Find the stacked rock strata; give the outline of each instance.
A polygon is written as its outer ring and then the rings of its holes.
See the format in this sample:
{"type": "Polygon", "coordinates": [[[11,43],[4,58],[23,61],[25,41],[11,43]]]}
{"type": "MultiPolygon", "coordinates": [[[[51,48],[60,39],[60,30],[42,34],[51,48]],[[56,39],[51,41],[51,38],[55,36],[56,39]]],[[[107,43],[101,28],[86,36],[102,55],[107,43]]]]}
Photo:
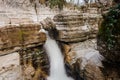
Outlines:
{"type": "Polygon", "coordinates": [[[12,52],[19,50],[23,47],[30,47],[39,45],[43,45],[46,39],[46,37],[45,33],[39,33],[40,27],[40,25],[38,24],[23,24],[19,25],[7,25],[0,28],[0,54],[4,54],[12,52]]]}
{"type": "Polygon", "coordinates": [[[90,38],[95,37],[97,36],[93,35],[97,33],[97,29],[98,25],[97,23],[99,18],[100,17],[95,15],[94,17],[94,14],[90,14],[90,15],[86,13],[82,13],[76,12],[78,13],[63,14],[59,14],[54,17],[54,19],[56,26],[56,30],[57,28],[58,35],[57,39],[61,41],[68,42],[77,42],[89,39],[90,38]],[[90,20],[87,20],[88,19],[90,20]]]}
{"type": "Polygon", "coordinates": [[[56,25],[56,30],[58,35],[57,36],[56,35],[58,42],[59,40],[62,45],[63,52],[65,53],[65,61],[70,63],[71,65],[77,61],[79,59],[80,61],[79,66],[81,71],[80,71],[81,73],[83,69],[84,71],[84,75],[87,80],[90,80],[91,77],[91,79],[103,80],[104,78],[102,73],[98,67],[98,66],[101,67],[102,65],[101,61],[103,58],[96,49],[96,35],[98,31],[98,25],[101,18],[101,16],[98,12],[97,8],[89,8],[86,13],[82,12],[84,13],[77,11],[79,12],[65,12],[61,14],[59,14],[54,17],[54,21],[56,25]],[[95,72],[91,72],[92,70],[92,68],[88,69],[87,66],[92,66],[96,67],[95,72]],[[99,60],[96,60],[97,59],[99,60]],[[99,73],[96,73],[97,72],[99,73]]]}
{"type": "MultiPolygon", "coordinates": [[[[43,44],[44,44],[46,40],[46,36],[45,33],[39,32],[40,28],[41,30],[41,25],[37,23],[39,19],[36,17],[38,16],[39,12],[38,11],[36,13],[35,8],[36,9],[34,5],[36,4],[33,2],[34,3],[29,2],[32,0],[0,0],[0,80],[24,80],[23,77],[23,71],[21,67],[20,60],[21,59],[23,60],[24,55],[21,53],[16,52],[28,48],[26,49],[30,49],[37,46],[42,46],[38,49],[41,49],[43,44]],[[38,14],[37,13],[38,12],[38,14]]],[[[42,21],[43,19],[43,18],[41,19],[41,16],[43,16],[43,13],[40,14],[40,18],[42,21]]],[[[27,52],[26,56],[27,58],[29,53],[30,55],[30,52],[27,52]]],[[[42,62],[42,64],[44,66],[46,66],[46,64],[43,64],[45,62],[42,62]]],[[[45,13],[44,17],[45,15],[44,20],[48,15],[46,15],[45,13]]],[[[29,70],[28,68],[26,71],[28,70],[28,76],[31,72],[29,74],[29,70]]],[[[45,9],[41,10],[43,11],[43,12],[47,10],[45,9]]],[[[30,69],[34,70],[31,66],[30,69]]],[[[35,0],[35,1],[39,1],[40,0],[35,0]]],[[[35,62],[36,60],[32,61],[35,62]]],[[[28,60],[28,59],[29,58],[25,59],[28,60]]],[[[39,78],[39,73],[38,76],[39,78]]],[[[34,53],[33,51],[32,53],[34,53]]],[[[44,56],[46,56],[45,54],[44,56]]],[[[39,61],[41,61],[40,59],[39,61]]],[[[34,64],[33,66],[35,66],[34,64]]],[[[47,68],[46,70],[48,70],[47,68]]],[[[41,55],[40,56],[41,58],[41,55]]]]}

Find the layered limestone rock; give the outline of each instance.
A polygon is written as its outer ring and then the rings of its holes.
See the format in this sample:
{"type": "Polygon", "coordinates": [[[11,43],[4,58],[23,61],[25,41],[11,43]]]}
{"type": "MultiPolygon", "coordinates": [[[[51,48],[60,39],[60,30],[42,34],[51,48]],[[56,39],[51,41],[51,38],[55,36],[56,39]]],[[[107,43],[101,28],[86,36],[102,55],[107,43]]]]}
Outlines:
{"type": "Polygon", "coordinates": [[[30,23],[37,20],[34,19],[38,19],[36,17],[36,14],[33,6],[31,2],[30,4],[30,0],[24,0],[26,1],[22,0],[18,1],[20,0],[0,0],[0,19],[1,17],[0,21],[0,25],[11,24],[27,23],[30,23]]]}
{"type": "Polygon", "coordinates": [[[39,0],[0,0],[0,25],[13,24],[28,23],[38,22],[41,21],[47,17],[53,18],[56,13],[57,15],[57,11],[55,10],[51,10],[48,6],[44,6],[46,5],[40,3],[39,0]]]}
{"type": "Polygon", "coordinates": [[[8,53],[21,49],[23,47],[27,47],[25,48],[30,47],[31,47],[39,45],[43,45],[46,39],[46,37],[45,33],[39,32],[41,26],[38,24],[23,24],[19,25],[7,25],[0,28],[0,54],[4,54],[8,53]]]}
{"type": "MultiPolygon", "coordinates": [[[[79,60],[79,62],[78,64],[80,68],[80,73],[79,73],[84,79],[89,80],[110,80],[114,79],[118,80],[119,78],[119,69],[118,67],[119,65],[107,63],[108,62],[103,63],[102,60],[104,60],[104,57],[100,55],[99,51],[97,50],[96,35],[98,29],[98,25],[101,24],[102,18],[100,16],[98,17],[94,15],[93,14],[97,13],[95,12],[94,12],[95,9],[92,8],[93,11],[90,10],[85,10],[85,12],[87,11],[88,13],[84,13],[85,16],[82,15],[84,14],[79,14],[79,17],[77,11],[74,15],[68,12],[69,13],[64,14],[60,14],[56,16],[55,15],[54,21],[55,21],[57,25],[56,27],[58,31],[58,40],[62,41],[62,46],[65,57],[65,61],[73,65],[79,60]],[[83,17],[80,19],[78,19],[81,15],[83,17]],[[86,25],[87,23],[87,28],[83,25],[86,25]],[[81,23],[82,24],[77,24],[80,23],[80,21],[81,19],[81,23]],[[82,30],[82,26],[84,26],[83,28],[82,30]],[[84,37],[89,36],[86,38],[84,37]],[[78,20],[79,22],[77,23],[78,20]],[[77,25],[78,27],[75,26],[77,25]],[[80,39],[77,38],[79,37],[80,39]],[[89,14],[90,12],[91,14],[89,14]],[[90,15],[92,14],[92,16],[90,15]],[[74,16],[75,18],[74,20],[74,16]],[[83,19],[83,22],[82,20],[83,19]],[[94,31],[91,31],[92,30],[94,31]]],[[[100,49],[100,51],[103,51],[105,49],[100,49]]]]}
{"type": "MultiPolygon", "coordinates": [[[[45,43],[46,39],[46,34],[44,32],[40,32],[41,26],[40,24],[33,23],[31,23],[26,24],[13,24],[7,25],[0,27],[0,55],[0,60],[1,64],[0,65],[4,64],[3,62],[4,62],[1,58],[2,58],[1,56],[3,56],[5,61],[5,59],[9,60],[9,62],[5,64],[3,68],[8,66],[6,65],[9,63],[12,65],[13,69],[10,66],[10,71],[2,73],[0,75],[1,76],[5,74],[5,80],[18,80],[31,79],[36,76],[38,77],[41,76],[41,73],[44,78],[49,74],[49,61],[47,56],[43,50],[44,50],[42,45],[45,43]],[[18,51],[19,53],[13,53],[17,55],[19,55],[20,53],[19,59],[19,67],[14,67],[11,63],[12,63],[17,59],[11,60],[9,59],[18,58],[17,56],[13,55],[12,56],[14,57],[9,57],[10,53],[18,51]],[[36,64],[40,64],[40,72],[34,69],[38,68],[38,65],[36,64]],[[21,70],[22,70],[20,74],[24,74],[21,76],[18,74],[16,74],[21,70]],[[16,73],[13,72],[16,71],[16,73]],[[41,59],[36,59],[39,58],[41,59]],[[12,75],[10,74],[13,73],[12,75]],[[20,76],[20,79],[17,78],[19,78],[20,76]],[[6,54],[6,58],[5,56],[6,54]],[[42,74],[43,73],[45,74],[42,74]]],[[[17,65],[17,62],[16,63],[17,65]]]]}
{"type": "MultiPolygon", "coordinates": [[[[0,0],[0,62],[1,63],[4,64],[5,58],[6,59],[10,61],[7,63],[5,63],[6,65],[4,65],[5,69],[6,70],[7,70],[7,64],[10,63],[14,63],[14,60],[9,60],[12,59],[17,56],[9,57],[8,55],[13,52],[19,51],[20,56],[20,60],[19,67],[14,67],[13,65],[9,67],[8,66],[9,71],[8,71],[0,72],[0,80],[17,80],[32,79],[34,76],[34,80],[36,79],[37,80],[41,77],[40,76],[44,78],[49,74],[49,60],[47,59],[47,55],[41,51],[43,50],[42,46],[45,42],[46,41],[46,37],[45,33],[39,31],[42,27],[43,26],[46,30],[46,27],[45,26],[50,27],[48,26],[52,26],[48,24],[51,23],[51,19],[49,20],[47,19],[41,23],[45,22],[45,25],[44,25],[38,22],[41,21],[47,17],[53,17],[54,15],[52,11],[50,11],[50,8],[40,5],[38,1],[40,0],[34,0],[33,2],[29,2],[32,0],[0,0]],[[29,57],[29,54],[32,55],[32,59],[30,61],[29,57]],[[38,47],[39,46],[40,53],[39,51],[34,48],[38,47]],[[23,50],[25,50],[27,54],[24,54],[23,50]],[[1,61],[2,56],[4,57],[4,61],[2,59],[1,61]],[[29,50],[34,50],[31,52],[27,51],[29,50]],[[38,65],[35,64],[40,64],[40,68],[38,65]],[[40,58],[39,60],[35,58],[40,58]],[[22,76],[20,75],[18,74],[22,74],[22,76]],[[51,16],[48,15],[52,14],[51,15],[51,16]],[[4,56],[7,55],[7,57],[4,56]],[[26,62],[29,61],[29,63],[26,62]],[[21,69],[21,73],[20,71],[21,69]],[[44,13],[41,13],[42,12],[44,13]]],[[[18,54],[17,52],[16,54],[18,54]]],[[[0,65],[1,66],[2,66],[1,64],[0,65]]],[[[1,70],[3,71],[3,69],[1,70]]]]}
{"type": "Polygon", "coordinates": [[[63,52],[65,53],[65,61],[71,64],[72,66],[79,58],[80,62],[78,65],[80,65],[80,70],[81,74],[80,74],[84,79],[89,80],[103,80],[104,78],[104,76],[102,72],[99,67],[102,67],[102,62],[101,62],[104,58],[100,55],[98,49],[97,51],[96,39],[96,35],[98,30],[98,26],[101,19],[102,19],[98,9],[99,8],[94,7],[88,8],[84,11],[70,12],[65,12],[61,14],[59,14],[54,17],[54,20],[56,24],[56,28],[58,33],[57,40],[62,41],[61,43],[62,43],[63,52]],[[96,70],[93,70],[93,66],[94,68],[96,70]]]}
{"type": "MultiPolygon", "coordinates": [[[[98,23],[100,18],[100,14],[97,14],[96,11],[93,15],[93,13],[85,13],[77,12],[73,12],[67,11],[69,12],[66,12],[59,14],[54,17],[54,19],[56,26],[58,36],[57,37],[58,40],[66,42],[74,42],[83,41],[87,39],[96,37],[96,35],[98,28],[98,23]]],[[[92,12],[91,9],[90,11],[92,12]]]]}
{"type": "MultiPolygon", "coordinates": [[[[44,78],[48,76],[49,74],[49,61],[47,56],[43,50],[44,50],[42,45],[44,44],[46,40],[46,36],[45,33],[39,31],[42,27],[46,29],[51,28],[52,26],[52,20],[50,18],[51,18],[57,13],[48,7],[39,3],[39,0],[0,0],[0,66],[3,68],[0,68],[0,80],[22,80],[31,79],[36,80],[44,78]],[[19,52],[20,56],[19,61],[20,59],[19,65],[16,59],[13,58],[18,58],[17,56],[13,55],[10,57],[9,58],[10,53],[15,52],[17,51],[19,52]],[[17,67],[15,66],[14,68],[14,60],[16,60],[17,67]],[[5,57],[4,58],[4,61],[3,59],[1,56],[5,57]],[[20,72],[21,68],[23,70],[20,72]],[[7,64],[10,64],[8,67],[7,64]],[[51,17],[49,18],[47,18],[47,17],[51,17]],[[44,22],[43,19],[45,19],[44,22]],[[23,53],[26,52],[26,54],[23,53]],[[32,56],[32,58],[29,57],[32,56]],[[5,62],[5,63],[2,62],[6,61],[5,62]],[[4,65],[4,66],[2,65],[3,63],[4,65]],[[22,76],[20,75],[21,73],[22,75],[22,76]],[[37,51],[36,49],[37,46],[37,51]],[[51,22],[51,26],[50,24],[51,22]],[[5,56],[6,54],[6,58],[5,56]],[[43,22],[40,22],[41,21],[43,22]],[[9,63],[6,63],[7,62],[9,63]],[[37,65],[38,64],[40,65],[37,65]]],[[[14,53],[17,55],[19,53],[14,53]]]]}

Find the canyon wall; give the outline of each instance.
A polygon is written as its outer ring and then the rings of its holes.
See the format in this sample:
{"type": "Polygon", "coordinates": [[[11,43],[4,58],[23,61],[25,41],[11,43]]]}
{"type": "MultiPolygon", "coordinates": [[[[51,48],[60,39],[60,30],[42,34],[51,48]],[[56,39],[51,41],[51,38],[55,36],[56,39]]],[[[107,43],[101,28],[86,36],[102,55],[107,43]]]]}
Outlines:
{"type": "Polygon", "coordinates": [[[101,71],[99,67],[103,67],[102,66],[101,60],[103,60],[103,57],[100,55],[98,50],[97,49],[96,38],[98,30],[98,25],[99,27],[100,20],[102,20],[102,17],[100,13],[99,14],[99,9],[96,7],[92,7],[85,10],[87,11],[83,12],[82,10],[71,12],[65,12],[61,14],[56,15],[54,18],[54,19],[56,26],[56,31],[58,35],[56,37],[57,40],[60,41],[61,45],[62,45],[62,49],[65,55],[65,61],[72,65],[78,61],[79,59],[79,64],[78,64],[80,68],[79,74],[85,79],[90,80],[104,80],[104,76],[101,71]],[[93,68],[94,66],[94,70],[93,68]]]}
{"type": "Polygon", "coordinates": [[[42,28],[48,29],[55,28],[55,31],[51,31],[54,32],[49,34],[55,34],[54,36],[56,40],[60,43],[62,49],[65,57],[65,62],[68,62],[71,66],[78,61],[79,61],[78,66],[79,64],[80,72],[80,76],[81,76],[87,80],[105,80],[103,79],[109,80],[109,78],[106,78],[106,75],[111,78],[116,78],[119,76],[118,75],[115,68],[112,68],[101,63],[101,60],[103,60],[103,58],[99,53],[97,49],[96,38],[98,27],[102,20],[101,11],[95,4],[91,5],[91,7],[78,10],[79,9],[70,10],[71,8],[67,9],[67,8],[60,12],[56,9],[51,9],[45,5],[43,5],[39,4],[38,0],[34,0],[32,3],[31,0],[0,0],[0,67],[0,79],[6,78],[4,80],[8,80],[9,75],[9,74],[13,74],[9,79],[12,80],[23,80],[23,75],[20,73],[15,73],[22,70],[24,74],[25,74],[27,79],[32,78],[35,80],[39,80],[39,74],[42,73],[42,77],[45,77],[49,75],[49,62],[44,51],[43,46],[46,40],[46,34],[38,31],[42,28]],[[42,56],[40,55],[45,55],[45,57],[35,59],[32,57],[38,56],[38,52],[40,57],[42,56]],[[36,65],[36,64],[40,64],[44,67],[39,69],[40,65],[36,65]],[[105,72],[104,72],[100,69],[102,68],[105,72]],[[54,23],[50,22],[54,20],[54,23]],[[31,54],[35,52],[35,55],[31,54]],[[33,77],[31,76],[36,75],[33,77]],[[37,50],[40,49],[40,51],[37,50]],[[46,18],[49,17],[51,18],[46,18]],[[29,56],[28,58],[26,57],[29,56]],[[23,66],[20,65],[22,64],[23,66]],[[108,74],[103,74],[106,73],[108,74]]]}
{"type": "MultiPolygon", "coordinates": [[[[37,2],[31,3],[30,0],[0,0],[0,80],[23,80],[26,79],[24,78],[29,76],[24,76],[26,74],[23,74],[23,70],[25,70],[27,73],[27,70],[22,68],[25,67],[20,65],[22,64],[23,66],[24,59],[27,60],[29,60],[29,56],[28,58],[22,58],[27,54],[22,54],[25,52],[23,51],[28,51],[29,47],[30,48],[41,46],[38,48],[41,50],[40,53],[43,49],[42,50],[42,46],[45,42],[46,41],[46,37],[45,33],[39,31],[41,28],[41,26],[38,21],[41,20],[45,19],[50,14],[43,14],[45,13],[43,12],[52,14],[53,13],[49,11],[48,8],[44,9],[46,10],[42,9],[45,6],[41,6],[41,8],[38,12],[36,12],[35,3],[37,6],[37,7],[39,10],[37,2]],[[42,11],[43,13],[39,14],[39,11],[41,12],[42,11]],[[40,14],[40,18],[38,20],[38,17],[40,14]],[[48,11],[49,12],[46,12],[44,11],[48,11]]],[[[36,52],[34,56],[36,56],[37,53],[36,52]]],[[[36,64],[35,61],[34,62],[33,60],[34,64],[36,64]]],[[[27,52],[25,53],[29,53],[31,52],[27,52]]],[[[28,63],[25,64],[28,65],[28,63]]]]}
{"type": "MultiPolygon", "coordinates": [[[[88,80],[104,80],[115,79],[119,79],[119,70],[118,66],[109,63],[105,61],[105,58],[101,55],[97,49],[97,39],[96,41],[98,29],[103,19],[101,14],[104,13],[105,13],[109,10],[107,9],[101,9],[97,6],[95,4],[91,4],[91,6],[80,10],[78,11],[70,11],[64,12],[55,16],[54,19],[53,19],[56,25],[56,35],[57,33],[56,39],[60,42],[62,46],[61,47],[64,53],[65,57],[65,62],[71,64],[71,66],[75,66],[74,65],[77,61],[80,68],[79,74],[85,79],[88,80]],[[115,70],[118,69],[118,71],[115,70]],[[102,13],[100,12],[102,11],[102,13]]],[[[107,8],[109,8],[108,6],[107,8]]]]}
{"type": "Polygon", "coordinates": [[[30,0],[0,0],[0,19],[1,17],[0,21],[0,25],[13,24],[29,23],[34,23],[32,22],[36,23],[46,18],[47,17],[53,18],[54,16],[58,11],[56,10],[51,10],[48,6],[42,5],[39,3],[39,0],[32,0],[34,1],[30,0]]]}
{"type": "MultiPolygon", "coordinates": [[[[28,23],[30,24],[25,24],[15,25],[11,24],[0,27],[0,67],[1,65],[0,72],[1,73],[0,76],[3,78],[0,80],[23,80],[23,67],[22,69],[21,62],[23,66],[23,63],[24,59],[27,60],[29,60],[29,57],[25,59],[25,58],[22,57],[26,55],[25,53],[24,55],[24,51],[26,51],[30,48],[40,46],[41,46],[41,47],[39,47],[40,51],[42,48],[43,43],[44,44],[46,40],[46,36],[45,33],[41,32],[38,31],[41,29],[41,25],[37,24],[34,24],[30,23],[32,24],[28,23]]],[[[32,52],[26,52],[28,56],[29,53],[34,53],[32,52]]],[[[36,55],[36,53],[33,54],[36,55]]],[[[26,64],[28,64],[27,62],[26,64]]]]}

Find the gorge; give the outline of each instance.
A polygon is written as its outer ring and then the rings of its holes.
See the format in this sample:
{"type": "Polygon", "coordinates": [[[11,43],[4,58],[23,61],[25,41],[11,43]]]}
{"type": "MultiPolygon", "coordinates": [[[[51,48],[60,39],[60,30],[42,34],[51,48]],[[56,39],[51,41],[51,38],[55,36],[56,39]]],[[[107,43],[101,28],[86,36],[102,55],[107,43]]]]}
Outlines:
{"type": "MultiPolygon", "coordinates": [[[[108,13],[111,6],[113,6],[111,0],[95,0],[96,2],[89,3],[84,5],[78,6],[77,2],[71,3],[67,3],[64,5],[62,10],[60,10],[56,7],[50,8],[48,0],[0,0],[0,80],[119,80],[120,76],[119,72],[120,72],[119,64],[111,61],[119,61],[119,45],[116,51],[112,50],[113,54],[107,51],[105,43],[102,42],[102,38],[98,36],[98,32],[101,26],[101,23],[105,20],[102,15],[108,13]],[[98,1],[102,1],[99,4],[98,1]]],[[[114,11],[120,11],[118,9],[114,11]]],[[[119,35],[118,37],[118,43],[119,41],[119,35]]],[[[111,16],[110,18],[109,20],[111,20],[111,16]]]]}

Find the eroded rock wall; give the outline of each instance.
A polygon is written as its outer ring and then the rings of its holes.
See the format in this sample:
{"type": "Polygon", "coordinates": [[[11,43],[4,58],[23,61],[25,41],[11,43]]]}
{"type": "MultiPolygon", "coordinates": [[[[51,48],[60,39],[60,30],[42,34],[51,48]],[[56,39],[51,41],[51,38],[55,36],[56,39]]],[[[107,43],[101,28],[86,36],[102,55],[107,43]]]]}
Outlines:
{"type": "Polygon", "coordinates": [[[65,61],[71,64],[72,65],[74,65],[74,62],[75,64],[78,59],[79,61],[80,72],[82,73],[79,73],[84,79],[89,80],[104,80],[104,77],[102,72],[99,67],[102,67],[102,62],[100,61],[104,59],[103,58],[99,53],[99,51],[97,51],[96,37],[98,30],[98,26],[101,19],[102,21],[101,13],[100,15],[99,11],[97,7],[90,7],[92,8],[87,8],[85,12],[83,11],[77,11],[69,12],[71,11],[65,12],[64,12],[55,16],[54,19],[56,26],[58,36],[57,37],[56,35],[58,42],[59,40],[62,45],[63,52],[65,53],[65,61]],[[93,68],[94,66],[94,70],[93,68]]]}
{"type": "Polygon", "coordinates": [[[35,21],[34,17],[36,17],[36,13],[35,12],[34,7],[32,7],[32,5],[29,0],[24,0],[26,1],[22,0],[18,1],[20,0],[0,0],[0,19],[1,17],[0,21],[1,25],[9,24],[13,24],[24,23],[33,22],[34,19],[35,21]]]}
{"type": "Polygon", "coordinates": [[[29,23],[31,23],[36,22],[34,23],[41,21],[47,17],[53,18],[54,16],[57,12],[56,10],[52,10],[47,6],[43,5],[45,4],[41,5],[39,2],[39,0],[0,0],[0,25],[13,24],[29,23]]]}
{"type": "MultiPolygon", "coordinates": [[[[28,77],[29,71],[27,74],[25,75],[23,71],[29,68],[30,68],[29,72],[31,70],[32,67],[27,66],[29,67],[24,69],[23,68],[24,64],[19,64],[24,62],[21,60],[26,60],[31,61],[28,56],[29,56],[29,53],[33,57],[32,53],[34,53],[34,57],[35,55],[36,57],[35,53],[36,55],[37,53],[31,52],[27,52],[27,54],[23,54],[23,52],[21,54],[21,51],[24,51],[24,50],[38,46],[41,46],[38,50],[40,50],[42,51],[43,49],[41,50],[43,43],[44,44],[46,40],[46,36],[45,33],[41,32],[38,31],[41,29],[41,25],[39,24],[34,24],[30,23],[32,24],[28,23],[30,24],[25,24],[15,25],[11,24],[0,27],[0,68],[1,66],[0,71],[0,79],[3,80],[23,80],[27,77],[28,77]],[[26,56],[26,58],[23,58],[23,56],[26,56]],[[17,53],[14,53],[15,52],[17,53]]],[[[35,63],[37,61],[33,61],[35,65],[35,63]]],[[[47,61],[46,59],[45,63],[47,61]]],[[[25,64],[28,65],[28,63],[25,64]]],[[[36,60],[35,58],[33,59],[36,60]]],[[[35,75],[35,70],[34,73],[35,75]]],[[[43,58],[42,60],[44,60],[43,58]]],[[[43,66],[45,66],[44,64],[43,66]]]]}
{"type": "Polygon", "coordinates": [[[10,53],[8,52],[13,51],[15,51],[21,49],[23,47],[30,47],[44,44],[45,40],[46,40],[46,36],[45,33],[39,32],[40,28],[40,25],[38,24],[22,24],[20,25],[7,25],[3,27],[0,28],[0,54],[10,53]]]}
{"type": "Polygon", "coordinates": [[[79,11],[75,12],[75,11],[73,12],[69,11],[59,14],[54,17],[55,25],[56,23],[57,35],[58,33],[57,39],[64,42],[77,42],[87,40],[87,39],[96,37],[96,32],[97,34],[99,20],[101,19],[101,13],[100,15],[97,11],[97,9],[87,9],[90,10],[88,14],[88,12],[84,13],[83,13],[79,11]]]}
{"type": "MultiPolygon", "coordinates": [[[[48,7],[43,4],[42,6],[39,2],[39,0],[0,0],[0,61],[1,62],[0,66],[4,68],[5,66],[5,71],[6,69],[7,71],[7,64],[11,64],[10,65],[8,68],[9,69],[8,71],[0,72],[0,76],[3,76],[2,78],[0,77],[0,80],[4,80],[3,79],[5,76],[5,80],[24,80],[29,79],[38,80],[40,77],[41,75],[41,78],[44,78],[49,75],[49,61],[47,58],[46,60],[47,56],[45,53],[46,52],[41,52],[45,49],[43,49],[43,44],[44,44],[46,40],[46,36],[45,33],[38,31],[42,28],[42,24],[38,23],[49,16],[52,19],[57,12],[54,10],[52,10],[48,7]],[[12,63],[14,63],[14,58],[18,58],[17,57],[13,55],[13,57],[9,57],[10,53],[16,52],[17,51],[20,55],[20,60],[19,64],[17,61],[16,64],[20,67],[16,67],[12,66],[11,68],[12,63]],[[8,63],[3,63],[5,61],[9,61],[8,63]],[[22,69],[21,71],[23,71],[20,74],[19,70],[22,69]],[[3,58],[1,56],[5,57],[4,58],[4,60],[2,60],[3,58]],[[36,48],[37,46],[38,48],[36,51],[36,48]],[[4,64],[4,66],[2,66],[2,64],[4,64]],[[13,73],[13,75],[10,74],[13,73]],[[21,77],[20,78],[20,79],[17,78],[21,77]],[[38,46],[40,46],[39,48],[38,46]],[[25,55],[24,53],[25,51],[25,55]],[[6,54],[6,58],[5,56],[6,54]],[[40,65],[37,65],[38,64],[40,65]],[[20,75],[21,74],[23,75],[20,75]]],[[[43,25],[49,27],[49,21],[43,25]]],[[[4,69],[0,69],[3,71],[4,69]]]]}
{"type": "MultiPolygon", "coordinates": [[[[97,42],[96,38],[98,30],[98,26],[99,26],[102,20],[102,17],[98,9],[94,7],[95,8],[87,8],[89,9],[84,11],[88,13],[86,13],[76,12],[66,12],[62,14],[59,14],[54,17],[54,20],[56,24],[56,28],[58,33],[57,39],[62,45],[62,49],[65,54],[65,62],[69,62],[73,67],[74,65],[79,60],[78,65],[80,68],[79,74],[85,79],[88,80],[107,80],[111,79],[112,80],[117,79],[117,80],[119,79],[119,70],[118,66],[116,66],[113,64],[105,63],[101,62],[105,59],[104,57],[100,55],[99,51],[97,49],[97,42]],[[116,71],[116,67],[118,70],[118,71],[116,71]],[[110,66],[114,65],[113,67],[110,66]]],[[[78,68],[77,70],[79,70],[78,68]]]]}

